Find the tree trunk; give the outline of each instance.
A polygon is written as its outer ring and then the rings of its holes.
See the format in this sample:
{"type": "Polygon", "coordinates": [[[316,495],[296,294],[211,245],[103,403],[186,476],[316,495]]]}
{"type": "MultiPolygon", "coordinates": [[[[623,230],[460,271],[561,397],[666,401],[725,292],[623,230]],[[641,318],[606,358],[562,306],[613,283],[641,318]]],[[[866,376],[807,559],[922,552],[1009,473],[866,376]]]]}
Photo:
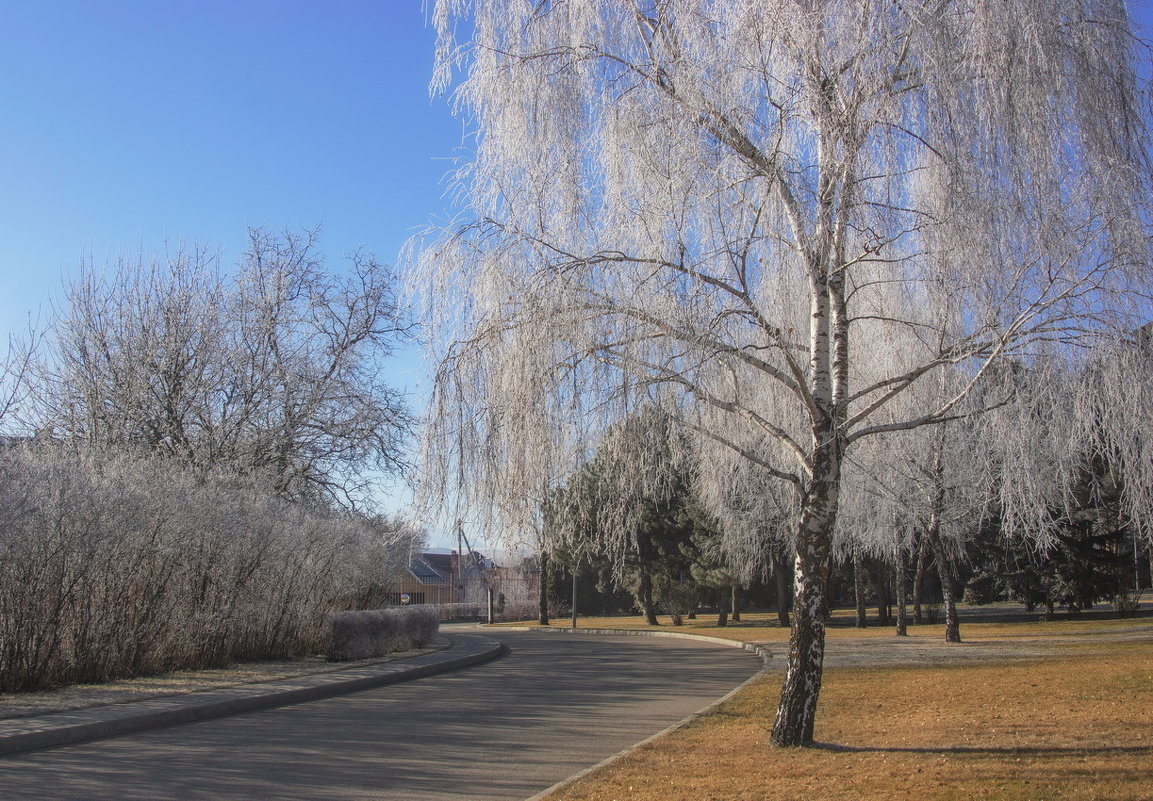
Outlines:
{"type": "Polygon", "coordinates": [[[938,570],[941,577],[943,596],[946,618],[945,641],[951,643],[958,643],[962,642],[959,628],[959,621],[957,609],[955,583],[947,567],[943,567],[938,559],[938,570]]]}
{"type": "Polygon", "coordinates": [[[647,625],[655,626],[659,625],[655,609],[655,604],[653,600],[653,592],[651,576],[647,569],[643,568],[640,571],[640,581],[638,591],[638,601],[641,607],[646,620],[647,625]]]}
{"type": "Polygon", "coordinates": [[[734,622],[740,622],[740,597],[738,591],[738,586],[735,582],[731,588],[731,603],[730,601],[731,619],[734,622]]]}
{"type": "Polygon", "coordinates": [[[797,746],[812,743],[813,727],[822,678],[825,637],[825,625],[823,614],[828,578],[826,570],[830,548],[828,535],[823,532],[803,532],[795,567],[793,621],[787,668],[771,738],[773,744],[779,746],[797,746]]]}
{"type": "Polygon", "coordinates": [[[895,551],[896,573],[896,595],[897,609],[896,636],[908,636],[907,627],[908,623],[907,616],[906,598],[907,568],[905,551],[898,539],[895,551]]]}
{"type": "MultiPolygon", "coordinates": [[[[810,363],[812,388],[811,449],[807,484],[801,489],[800,522],[795,543],[796,552],[793,617],[788,662],[770,742],[781,747],[812,744],[816,711],[821,687],[832,551],[832,540],[838,508],[844,441],[841,429],[847,411],[849,323],[845,302],[844,274],[831,271],[821,261],[830,254],[814,250],[810,270],[810,363]]],[[[826,207],[818,217],[815,240],[831,242],[832,224],[826,207]]]]}
{"type": "Polygon", "coordinates": [[[730,594],[723,588],[718,591],[718,614],[717,627],[726,627],[728,622],[730,594]]]}
{"type": "Polygon", "coordinates": [[[933,464],[933,477],[934,483],[930,500],[930,518],[927,535],[935,557],[942,590],[946,616],[945,641],[951,643],[960,643],[959,621],[957,616],[956,599],[957,589],[950,561],[940,538],[940,523],[944,508],[944,446],[945,428],[942,424],[938,430],[938,435],[933,464]]]}
{"type": "Polygon", "coordinates": [[[779,625],[783,628],[789,628],[791,624],[789,616],[789,595],[788,567],[787,563],[782,555],[774,553],[773,560],[773,568],[776,592],[778,619],[779,625]]]}
{"type": "Polygon", "coordinates": [[[913,587],[913,619],[914,625],[921,625],[923,621],[922,608],[921,603],[925,576],[930,566],[929,557],[929,545],[928,538],[922,533],[918,546],[918,556],[913,587]]]}
{"type": "Polygon", "coordinates": [[[866,587],[866,579],[864,573],[863,561],[858,547],[854,546],[852,557],[854,593],[856,608],[856,628],[867,628],[866,587]]]}
{"type": "Polygon", "coordinates": [[[956,602],[956,587],[949,561],[943,550],[935,519],[930,525],[929,535],[935,554],[935,559],[942,589],[946,618],[945,641],[951,643],[961,643],[956,602]]]}
{"type": "Polygon", "coordinates": [[[538,619],[539,625],[546,626],[550,624],[548,602],[548,577],[549,558],[547,552],[542,550],[540,556],[539,598],[538,613],[538,619]]]}
{"type": "Polygon", "coordinates": [[[840,445],[830,431],[828,447],[818,447],[814,455],[813,478],[805,493],[796,543],[793,618],[787,667],[771,737],[773,745],[785,747],[807,745],[812,742],[815,717],[822,679],[828,587],[832,552],[831,544],[836,518],[839,489],[840,445]]]}
{"type": "Polygon", "coordinates": [[[876,562],[875,570],[869,573],[873,590],[877,598],[879,625],[883,627],[890,625],[892,613],[891,600],[884,562],[876,562]]]}

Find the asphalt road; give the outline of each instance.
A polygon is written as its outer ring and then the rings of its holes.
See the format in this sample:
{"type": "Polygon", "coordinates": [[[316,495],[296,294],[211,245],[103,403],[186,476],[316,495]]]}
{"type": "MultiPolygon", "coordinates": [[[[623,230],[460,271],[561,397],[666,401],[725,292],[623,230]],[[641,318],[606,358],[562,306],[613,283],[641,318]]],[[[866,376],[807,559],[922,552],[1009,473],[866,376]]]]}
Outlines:
{"type": "Polygon", "coordinates": [[[680,639],[591,636],[485,631],[508,644],[509,653],[493,662],[446,674],[325,700],[36,752],[0,757],[0,799],[403,799],[407,801],[442,799],[524,799],[705,707],[757,671],[761,661],[750,652],[680,639]]]}

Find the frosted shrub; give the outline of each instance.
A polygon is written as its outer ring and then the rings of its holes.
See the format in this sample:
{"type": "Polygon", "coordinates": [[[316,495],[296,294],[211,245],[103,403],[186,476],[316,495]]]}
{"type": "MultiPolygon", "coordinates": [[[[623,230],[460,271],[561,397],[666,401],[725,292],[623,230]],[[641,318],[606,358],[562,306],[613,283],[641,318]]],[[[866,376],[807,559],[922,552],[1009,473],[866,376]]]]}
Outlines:
{"type": "Polygon", "coordinates": [[[329,658],[334,661],[355,660],[382,656],[388,653],[424,647],[434,641],[439,629],[438,609],[428,604],[419,606],[373,610],[339,612],[330,616],[330,641],[329,658]]]}
{"type": "Polygon", "coordinates": [[[326,643],[328,614],[343,607],[368,584],[386,584],[408,553],[369,521],[312,510],[274,498],[254,480],[192,475],[161,459],[71,451],[58,442],[37,448],[0,451],[0,692],[30,690],[144,674],[322,652],[326,643]]]}
{"type": "Polygon", "coordinates": [[[435,607],[430,605],[420,605],[418,606],[388,610],[399,618],[404,636],[411,648],[418,648],[428,646],[434,642],[439,630],[439,614],[435,607]]]}
{"type": "Polygon", "coordinates": [[[380,655],[392,650],[392,642],[385,642],[389,636],[383,610],[365,610],[334,613],[330,618],[330,628],[331,642],[328,655],[330,660],[339,661],[362,659],[380,655]]]}

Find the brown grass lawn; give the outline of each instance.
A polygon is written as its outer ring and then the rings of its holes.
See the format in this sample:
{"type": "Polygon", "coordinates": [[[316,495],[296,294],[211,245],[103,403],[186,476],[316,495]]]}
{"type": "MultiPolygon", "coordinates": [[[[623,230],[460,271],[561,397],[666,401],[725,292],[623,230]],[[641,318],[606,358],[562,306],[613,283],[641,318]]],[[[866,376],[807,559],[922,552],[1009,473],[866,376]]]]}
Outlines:
{"type": "MultiPolygon", "coordinates": [[[[1059,621],[1052,623],[974,623],[962,627],[963,636],[993,648],[998,642],[1028,641],[1032,657],[949,664],[852,667],[826,670],[815,734],[818,748],[776,750],[767,743],[782,674],[769,673],[708,714],[551,796],[559,801],[661,801],[722,799],[831,801],[971,799],[1097,799],[1101,801],[1153,799],[1153,632],[1144,621],[1059,621]],[[1134,640],[1114,639],[1110,633],[1134,628],[1135,623],[1147,632],[1134,640]]],[[[684,626],[681,630],[758,641],[786,639],[786,630],[752,623],[739,627],[684,626]]],[[[893,636],[890,629],[830,628],[830,638],[893,636]]],[[[935,627],[919,627],[917,636],[940,636],[935,627]]],[[[581,620],[581,627],[609,625],[611,620],[581,620]]],[[[631,628],[630,619],[614,619],[631,628]]]]}

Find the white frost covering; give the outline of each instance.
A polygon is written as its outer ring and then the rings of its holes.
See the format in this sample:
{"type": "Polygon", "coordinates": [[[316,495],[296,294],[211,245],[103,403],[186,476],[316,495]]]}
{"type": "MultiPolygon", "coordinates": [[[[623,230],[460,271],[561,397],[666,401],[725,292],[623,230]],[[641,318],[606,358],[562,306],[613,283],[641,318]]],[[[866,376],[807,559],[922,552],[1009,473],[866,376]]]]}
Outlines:
{"type": "MultiPolygon", "coordinates": [[[[931,462],[943,422],[947,496],[957,521],[985,505],[990,466],[974,453],[973,437],[998,440],[998,474],[1016,476],[1000,498],[1013,529],[1043,535],[1024,498],[1060,499],[1074,425],[1058,422],[1057,413],[1085,420],[1084,400],[1029,395],[1008,407],[1013,365],[1032,375],[1074,358],[1076,346],[1134,330],[1149,313],[1146,136],[1132,67],[1130,26],[1124,2],[793,2],[440,0],[433,13],[439,36],[435,91],[450,91],[475,137],[475,153],[456,175],[468,218],[415,241],[409,275],[428,308],[439,366],[426,445],[430,498],[451,497],[497,529],[534,527],[541,494],[586,460],[611,427],[648,403],[659,404],[697,440],[696,483],[725,525],[733,560],[759,559],[768,541],[794,537],[798,514],[812,498],[872,497],[877,520],[853,522],[854,528],[891,538],[894,514],[916,514],[918,470],[931,462]],[[889,494],[863,486],[869,472],[913,482],[889,494]],[[992,407],[1004,411],[984,434],[968,417],[992,407]]],[[[1148,444],[1111,436],[1108,448],[1132,470],[1148,471],[1148,444]]],[[[1133,509],[1148,507],[1148,480],[1126,488],[1133,509]]],[[[1110,386],[1100,400],[1115,410],[1125,392],[1110,386]]],[[[1110,425],[1137,423],[1117,410],[1110,425]]]]}

